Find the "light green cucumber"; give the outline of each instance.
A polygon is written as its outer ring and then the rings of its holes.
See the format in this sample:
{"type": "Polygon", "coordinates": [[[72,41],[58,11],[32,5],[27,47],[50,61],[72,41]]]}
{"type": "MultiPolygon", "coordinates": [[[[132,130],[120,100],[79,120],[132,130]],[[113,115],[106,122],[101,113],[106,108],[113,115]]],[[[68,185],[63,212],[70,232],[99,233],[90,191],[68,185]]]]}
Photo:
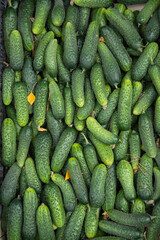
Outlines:
{"type": "Polygon", "coordinates": [[[57,52],[57,39],[54,39],[50,41],[45,51],[44,62],[45,62],[45,66],[46,70],[48,73],[52,78],[56,78],[57,76],[57,56],[56,58],[57,52]]]}
{"type": "Polygon", "coordinates": [[[8,67],[7,67],[5,68],[4,68],[2,76],[2,98],[4,105],[9,105],[12,101],[13,96],[12,89],[13,87],[15,74],[12,68],[8,67]]]}
{"type": "Polygon", "coordinates": [[[84,90],[84,84],[85,76],[83,71],[79,68],[77,68],[77,69],[73,71],[72,76],[72,91],[73,99],[75,103],[78,107],[83,107],[85,101],[84,90]]]}
{"type": "Polygon", "coordinates": [[[72,95],[72,91],[70,87],[68,85],[66,88],[65,86],[64,93],[65,111],[65,123],[69,126],[71,126],[73,122],[73,120],[75,109],[75,105],[73,101],[72,95]]]}
{"type": "Polygon", "coordinates": [[[99,216],[100,210],[99,208],[95,208],[95,207],[88,206],[88,209],[85,220],[85,233],[88,238],[94,238],[96,235],[98,227],[99,216]]]}

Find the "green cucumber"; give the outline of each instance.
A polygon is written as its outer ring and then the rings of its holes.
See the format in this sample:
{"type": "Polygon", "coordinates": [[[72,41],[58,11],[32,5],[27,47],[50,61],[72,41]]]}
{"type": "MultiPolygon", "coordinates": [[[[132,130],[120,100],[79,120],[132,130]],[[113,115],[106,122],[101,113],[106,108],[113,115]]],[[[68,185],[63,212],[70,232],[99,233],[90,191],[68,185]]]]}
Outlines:
{"type": "Polygon", "coordinates": [[[157,153],[155,159],[156,162],[158,167],[160,168],[160,149],[158,147],[157,149],[157,153]]]}
{"type": "Polygon", "coordinates": [[[4,206],[2,209],[1,218],[1,228],[2,232],[6,234],[7,230],[7,225],[8,215],[8,211],[9,207],[8,206],[4,206]]]}
{"type": "Polygon", "coordinates": [[[141,82],[135,81],[133,82],[133,86],[132,101],[132,107],[136,104],[142,92],[143,86],[141,82]]]}
{"type": "Polygon", "coordinates": [[[160,79],[159,77],[160,71],[160,67],[157,65],[152,65],[151,67],[150,65],[149,71],[149,75],[153,84],[154,85],[156,90],[159,95],[160,93],[160,82],[159,84],[160,79]]]}
{"type": "Polygon", "coordinates": [[[2,127],[2,160],[2,164],[7,167],[9,167],[15,162],[16,152],[16,129],[14,123],[11,118],[5,118],[7,119],[3,120],[2,127]]]}
{"type": "MultiPolygon", "coordinates": [[[[128,9],[126,9],[124,13],[124,16],[129,20],[134,23],[135,23],[135,16],[132,10],[128,9]]],[[[136,23],[135,26],[136,28],[136,23]]]]}
{"type": "Polygon", "coordinates": [[[126,131],[121,131],[119,135],[119,142],[120,143],[116,144],[114,151],[114,156],[116,161],[124,160],[128,158],[128,154],[127,156],[128,150],[129,135],[130,131],[128,130],[126,131]]]}
{"type": "Polygon", "coordinates": [[[94,168],[98,165],[98,161],[96,151],[93,145],[89,144],[88,144],[83,148],[84,154],[84,156],[86,160],[88,167],[91,173],[93,173],[94,168]]]}
{"type": "Polygon", "coordinates": [[[62,35],[62,31],[61,27],[58,27],[52,24],[51,13],[51,11],[48,16],[47,22],[47,26],[49,30],[53,32],[57,38],[60,38],[62,35]]]}
{"type": "Polygon", "coordinates": [[[99,208],[95,208],[95,207],[88,206],[88,209],[85,220],[85,233],[88,238],[92,238],[96,236],[97,231],[98,227],[99,216],[100,210],[99,208]]]}
{"type": "Polygon", "coordinates": [[[13,120],[16,130],[16,134],[17,140],[19,137],[19,133],[20,135],[21,128],[18,123],[17,121],[15,107],[14,109],[13,105],[8,105],[6,108],[6,110],[7,116],[13,120]]]}
{"type": "Polygon", "coordinates": [[[89,22],[90,12],[91,11],[90,8],[86,8],[82,7],[79,9],[79,18],[78,31],[78,35],[83,36],[85,36],[88,26],[89,22]]]}
{"type": "MultiPolygon", "coordinates": [[[[107,236],[99,235],[102,237],[96,237],[92,239],[94,240],[124,240],[124,238],[111,236],[107,236]]],[[[101,234],[106,234],[104,232],[98,229],[97,233],[98,232],[101,234]]],[[[86,238],[85,240],[87,240],[86,238]]]]}
{"type": "Polygon", "coordinates": [[[106,8],[98,8],[100,9],[96,8],[92,10],[92,16],[91,20],[94,21],[96,21],[99,25],[100,28],[105,26],[106,24],[105,9],[106,8]]]}
{"type": "Polygon", "coordinates": [[[154,128],[156,133],[160,134],[160,128],[159,124],[160,114],[160,97],[158,97],[155,104],[155,108],[154,119],[154,128]]]}
{"type": "Polygon", "coordinates": [[[8,67],[7,67],[5,68],[4,68],[2,76],[2,98],[4,105],[9,105],[12,101],[13,96],[12,89],[13,87],[15,74],[12,68],[8,67]]]}
{"type": "Polygon", "coordinates": [[[99,0],[98,2],[95,0],[75,0],[74,3],[79,6],[82,7],[97,8],[104,7],[108,7],[112,5],[113,4],[113,0],[99,0]]]}
{"type": "Polygon", "coordinates": [[[145,3],[149,0],[118,0],[118,2],[126,4],[134,5],[135,4],[145,3]]]}
{"type": "Polygon", "coordinates": [[[122,160],[118,163],[117,168],[117,176],[121,184],[124,191],[125,198],[129,201],[134,200],[136,197],[136,193],[133,180],[134,177],[133,170],[130,164],[126,160],[122,160]]]}
{"type": "Polygon", "coordinates": [[[56,231],[56,240],[63,240],[63,237],[64,231],[69,220],[72,213],[70,212],[69,211],[66,215],[65,223],[62,228],[58,228],[56,231]]]}
{"type": "Polygon", "coordinates": [[[142,200],[137,198],[138,199],[134,199],[136,200],[132,203],[131,212],[132,213],[145,213],[145,204],[142,200]]]}
{"type": "Polygon", "coordinates": [[[44,61],[45,63],[45,67],[48,74],[53,78],[57,77],[57,62],[56,58],[57,60],[56,54],[57,56],[57,39],[54,39],[50,41],[45,51],[44,61]]]}
{"type": "Polygon", "coordinates": [[[123,14],[125,12],[126,8],[127,7],[123,4],[119,3],[113,7],[118,10],[119,10],[119,12],[123,14]]]}
{"type": "Polygon", "coordinates": [[[116,209],[120,211],[122,211],[128,213],[129,213],[129,203],[126,199],[124,195],[124,192],[122,188],[118,193],[116,197],[115,206],[116,209]]]}
{"type": "Polygon", "coordinates": [[[19,181],[20,189],[20,195],[24,195],[25,192],[28,187],[28,183],[27,182],[25,168],[22,168],[22,169],[19,181]]]}
{"type": "Polygon", "coordinates": [[[79,68],[77,68],[77,69],[73,71],[72,76],[72,91],[73,99],[75,103],[78,107],[83,107],[85,101],[84,90],[84,84],[85,76],[83,71],[79,68]]]}
{"type": "Polygon", "coordinates": [[[65,111],[65,123],[69,126],[71,126],[73,122],[74,115],[75,109],[75,105],[73,101],[72,95],[72,91],[70,87],[68,85],[66,88],[65,86],[64,93],[65,111]]]}
{"type": "Polygon", "coordinates": [[[116,109],[112,115],[109,125],[111,125],[109,127],[109,131],[116,135],[118,135],[119,134],[118,121],[117,122],[118,113],[116,109]]]}
{"type": "Polygon", "coordinates": [[[142,53],[132,48],[128,47],[126,48],[128,53],[130,54],[128,55],[135,57],[139,57],[141,54],[142,53]]]}
{"type": "Polygon", "coordinates": [[[130,134],[129,137],[129,144],[130,154],[131,164],[134,172],[135,174],[138,170],[139,166],[139,162],[141,154],[140,142],[140,138],[138,132],[137,132],[133,130],[130,134]]]}
{"type": "Polygon", "coordinates": [[[158,167],[154,167],[153,169],[155,180],[154,186],[154,190],[151,198],[155,201],[159,200],[160,198],[159,181],[160,183],[160,169],[158,167]]]}
{"type": "Polygon", "coordinates": [[[101,110],[102,108],[102,106],[98,103],[100,102],[96,101],[94,110],[93,111],[91,115],[95,117],[96,118],[101,110]]]}
{"type": "Polygon", "coordinates": [[[55,26],[59,27],[63,24],[65,17],[65,12],[63,0],[59,0],[54,2],[54,6],[51,12],[51,16],[52,22],[55,26]]]}

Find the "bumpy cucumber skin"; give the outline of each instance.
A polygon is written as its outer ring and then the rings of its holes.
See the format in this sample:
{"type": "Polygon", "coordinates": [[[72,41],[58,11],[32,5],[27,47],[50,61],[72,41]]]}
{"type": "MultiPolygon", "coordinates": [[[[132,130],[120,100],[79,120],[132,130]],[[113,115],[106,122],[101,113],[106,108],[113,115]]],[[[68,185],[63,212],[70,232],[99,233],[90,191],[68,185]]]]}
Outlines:
{"type": "Polygon", "coordinates": [[[35,239],[36,234],[37,230],[36,223],[36,212],[38,205],[38,198],[36,193],[34,189],[32,188],[27,188],[24,195],[23,202],[23,208],[24,216],[22,234],[24,239],[28,240],[32,240],[35,239]]]}
{"type": "Polygon", "coordinates": [[[151,198],[155,201],[159,200],[160,198],[160,189],[159,188],[160,184],[159,186],[160,178],[160,169],[158,167],[154,167],[153,169],[155,180],[154,186],[154,190],[151,198]]]}
{"type": "Polygon", "coordinates": [[[128,72],[125,76],[122,82],[119,99],[118,108],[118,125],[120,130],[125,131],[130,129],[131,125],[131,117],[132,99],[132,83],[130,75],[130,72],[128,72]]]}
{"type": "Polygon", "coordinates": [[[56,147],[52,157],[51,163],[51,167],[54,172],[59,172],[62,168],[66,160],[68,155],[71,148],[71,147],[75,141],[77,136],[77,131],[73,128],[67,127],[63,132],[56,147]]]}
{"type": "Polygon", "coordinates": [[[28,187],[28,183],[27,182],[25,168],[22,168],[22,169],[19,181],[20,188],[19,192],[20,190],[20,195],[24,195],[25,191],[28,187]]]}
{"type": "Polygon", "coordinates": [[[46,49],[44,59],[46,70],[51,77],[54,78],[57,76],[57,62],[56,58],[57,52],[57,39],[54,39],[50,41],[46,49]]]}
{"type": "Polygon", "coordinates": [[[145,29],[144,36],[145,36],[145,40],[149,42],[153,42],[157,40],[159,36],[160,30],[159,31],[160,26],[159,24],[158,9],[153,15],[151,19],[149,21],[145,29]]]}
{"type": "Polygon", "coordinates": [[[9,48],[10,62],[10,66],[15,70],[21,70],[23,66],[24,60],[24,53],[22,39],[20,34],[18,30],[13,30],[10,35],[9,42],[9,48]]]}
{"type": "Polygon", "coordinates": [[[118,135],[119,131],[118,124],[117,118],[118,120],[117,116],[118,118],[118,113],[116,109],[112,115],[110,122],[109,131],[116,135],[118,135]]]}
{"type": "Polygon", "coordinates": [[[160,97],[158,97],[155,104],[155,108],[154,119],[154,126],[156,133],[160,134],[160,124],[159,126],[160,120],[160,97]]]}
{"type": "Polygon", "coordinates": [[[129,130],[127,131],[121,131],[119,137],[119,143],[115,146],[114,153],[115,160],[118,161],[122,160],[127,159],[128,155],[127,157],[128,149],[128,145],[129,135],[130,131],[129,130]]]}
{"type": "Polygon", "coordinates": [[[159,79],[160,71],[160,67],[157,65],[152,65],[151,67],[150,65],[149,71],[149,75],[152,81],[153,85],[154,85],[156,90],[159,95],[160,93],[160,82],[159,84],[160,78],[159,79]]]}
{"type": "Polygon", "coordinates": [[[147,114],[147,113],[140,115],[138,125],[140,136],[142,143],[146,152],[149,157],[155,158],[157,153],[157,151],[155,141],[153,129],[153,126],[151,120],[147,114]]]}
{"type": "Polygon", "coordinates": [[[42,126],[44,124],[45,120],[46,111],[48,96],[48,82],[45,80],[40,80],[37,85],[36,87],[35,94],[36,100],[35,98],[34,109],[34,122],[35,122],[37,126],[42,126]]]}
{"type": "MultiPolygon", "coordinates": [[[[135,16],[133,12],[131,11],[133,10],[127,9],[126,9],[124,13],[124,16],[129,20],[134,23],[135,21],[135,16]]],[[[136,25],[135,23],[135,27],[138,27],[136,25]]]]}
{"type": "Polygon", "coordinates": [[[84,90],[84,84],[85,76],[81,69],[77,68],[77,69],[73,71],[72,76],[72,91],[73,99],[75,103],[78,107],[83,107],[85,101],[84,90]]]}
{"type": "Polygon", "coordinates": [[[114,157],[113,152],[110,146],[108,146],[102,142],[95,138],[93,134],[89,133],[89,137],[91,141],[95,147],[100,158],[102,162],[108,166],[112,165],[114,160],[114,157]]]}
{"type": "Polygon", "coordinates": [[[81,203],[86,204],[88,203],[88,192],[87,187],[84,180],[83,176],[81,172],[80,165],[77,159],[75,158],[70,158],[68,161],[68,167],[71,178],[71,182],[75,191],[76,195],[78,199],[81,203]]]}
{"type": "Polygon", "coordinates": [[[88,27],[89,22],[90,12],[91,11],[90,8],[85,7],[87,8],[82,7],[84,8],[80,8],[79,11],[79,18],[78,31],[78,35],[83,36],[85,35],[88,27]]]}
{"type": "Polygon", "coordinates": [[[103,205],[103,209],[104,211],[108,211],[114,208],[115,201],[116,195],[116,177],[115,164],[111,164],[113,165],[108,168],[107,169],[106,179],[105,186],[105,200],[103,205]]]}
{"type": "Polygon", "coordinates": [[[128,201],[134,200],[136,197],[136,193],[133,180],[134,176],[133,175],[133,171],[131,165],[125,160],[121,160],[117,166],[117,176],[121,184],[124,191],[125,196],[128,201]]]}
{"type": "Polygon", "coordinates": [[[92,238],[96,236],[97,231],[98,227],[99,216],[100,210],[99,208],[91,207],[89,205],[85,220],[85,233],[88,238],[92,238]]]}
{"type": "Polygon", "coordinates": [[[76,130],[79,131],[83,131],[85,127],[85,120],[79,120],[75,114],[74,119],[74,124],[73,124],[76,130]]]}
{"type": "Polygon", "coordinates": [[[52,221],[49,209],[48,208],[45,204],[42,203],[41,206],[38,207],[36,215],[37,224],[38,232],[39,236],[41,240],[53,240],[57,239],[55,237],[54,229],[53,231],[52,221]]]}
{"type": "Polygon", "coordinates": [[[49,14],[47,22],[47,25],[48,29],[54,33],[57,38],[58,36],[58,38],[62,36],[62,32],[61,27],[56,27],[56,26],[52,24],[51,15],[52,14],[49,14]]]}
{"type": "Polygon", "coordinates": [[[104,0],[98,1],[98,2],[94,0],[95,1],[87,0],[75,0],[75,1],[74,3],[79,6],[82,7],[95,8],[104,7],[108,7],[112,5],[113,4],[113,0],[104,0]]]}
{"type": "Polygon", "coordinates": [[[100,55],[102,62],[102,64],[104,72],[106,79],[109,83],[111,86],[115,87],[119,86],[118,85],[121,81],[121,72],[118,64],[117,61],[107,46],[103,42],[99,42],[98,45],[98,51],[100,55]]]}
{"type": "Polygon", "coordinates": [[[84,43],[83,47],[82,48],[80,56],[80,65],[82,69],[87,69],[87,70],[91,69],[91,68],[94,64],[95,63],[95,59],[96,55],[98,42],[99,38],[99,26],[97,22],[93,21],[94,22],[91,22],[88,28],[84,43]]]}
{"type": "Polygon", "coordinates": [[[143,86],[141,82],[135,81],[134,83],[133,81],[133,86],[132,101],[132,107],[135,105],[139,98],[142,92],[143,86]]]}
{"type": "Polygon", "coordinates": [[[51,16],[52,22],[55,26],[60,27],[64,21],[65,17],[65,13],[64,4],[62,0],[59,0],[54,2],[54,6],[51,12],[51,16]]]}
{"type": "Polygon", "coordinates": [[[122,70],[127,72],[128,71],[130,70],[132,64],[132,60],[128,53],[123,44],[119,39],[115,32],[110,27],[106,26],[101,29],[101,32],[104,38],[106,43],[108,46],[110,50],[113,54],[117,60],[122,70]]]}
{"type": "Polygon", "coordinates": [[[56,174],[56,173],[51,176],[52,181],[61,189],[63,197],[64,206],[67,212],[73,212],[75,210],[77,202],[76,201],[76,197],[74,193],[73,189],[69,181],[70,180],[65,180],[63,176],[59,174],[56,174]]]}
{"type": "Polygon", "coordinates": [[[86,206],[80,203],[79,203],[76,208],[72,215],[71,216],[64,231],[64,234],[63,239],[66,240],[78,240],[80,237],[81,232],[86,211],[86,206]]]}
{"type": "Polygon", "coordinates": [[[18,29],[20,32],[21,33],[24,44],[25,49],[28,51],[32,51],[33,47],[33,36],[31,30],[31,22],[30,18],[34,17],[33,16],[34,10],[34,1],[30,0],[28,1],[22,1],[19,6],[18,15],[18,29]]]}
{"type": "Polygon", "coordinates": [[[2,164],[7,167],[11,166],[14,163],[16,154],[16,129],[14,123],[11,118],[7,118],[3,121],[2,126],[2,160],[2,164]]]}
{"type": "Polygon", "coordinates": [[[126,4],[132,4],[130,5],[134,4],[132,5],[136,4],[145,3],[149,0],[118,0],[118,2],[126,4]]]}
{"type": "Polygon", "coordinates": [[[120,33],[123,37],[127,43],[129,47],[133,48],[133,49],[141,51],[142,49],[142,41],[140,36],[138,32],[131,21],[129,20],[122,14],[116,9],[110,8],[109,7],[106,11],[106,16],[108,20],[120,33]]]}
{"type": "Polygon", "coordinates": [[[62,228],[58,228],[56,231],[56,240],[63,240],[63,237],[64,231],[69,220],[71,215],[71,212],[68,212],[66,215],[65,223],[62,228]]]}
{"type": "Polygon", "coordinates": [[[137,177],[137,193],[140,199],[145,200],[150,200],[153,192],[152,173],[153,175],[153,162],[152,158],[148,157],[147,154],[144,154],[140,162],[141,166],[143,166],[143,172],[139,169],[137,177]]]}
{"type": "Polygon", "coordinates": [[[132,205],[131,209],[131,213],[145,213],[145,204],[142,200],[137,198],[138,199],[135,199],[134,203],[132,205]]]}
{"type": "Polygon", "coordinates": [[[96,152],[94,146],[90,144],[88,144],[84,147],[83,151],[84,149],[84,156],[86,160],[88,167],[91,173],[93,173],[94,168],[98,165],[98,161],[96,152]]]}
{"type": "Polygon", "coordinates": [[[136,173],[138,169],[140,157],[141,155],[140,140],[140,138],[138,132],[137,132],[133,130],[130,134],[129,137],[129,141],[130,157],[132,166],[134,173],[136,173]]]}
{"type": "Polygon", "coordinates": [[[124,192],[122,188],[118,193],[116,197],[115,205],[115,209],[120,210],[118,211],[122,211],[128,213],[129,213],[129,203],[126,199],[124,195],[124,192]]]}
{"type": "Polygon", "coordinates": [[[148,68],[150,64],[155,58],[158,52],[158,48],[159,48],[157,43],[156,42],[152,42],[146,47],[144,51],[139,58],[133,68],[132,72],[132,76],[133,80],[139,81],[143,79],[141,78],[144,78],[147,72],[148,68]]]}
{"type": "Polygon", "coordinates": [[[19,166],[22,167],[23,167],[24,164],[27,157],[27,156],[29,149],[30,144],[32,139],[33,134],[32,132],[32,128],[29,126],[24,126],[26,127],[22,128],[21,132],[20,132],[18,148],[17,153],[16,159],[19,166]]]}
{"type": "Polygon", "coordinates": [[[125,5],[120,3],[119,5],[119,3],[113,7],[118,10],[119,10],[119,12],[123,14],[125,12],[126,8],[126,6],[125,5]]]}
{"type": "Polygon", "coordinates": [[[38,0],[36,3],[36,7],[35,18],[34,22],[32,26],[32,32],[37,35],[38,34],[40,34],[43,30],[44,29],[48,14],[51,7],[51,0],[38,0]]]}
{"type": "Polygon", "coordinates": [[[7,229],[7,239],[9,240],[18,239],[16,240],[21,240],[21,235],[22,219],[22,203],[20,199],[14,199],[11,203],[8,210],[8,214],[7,229]]]}
{"type": "Polygon", "coordinates": [[[50,157],[50,152],[52,141],[50,134],[47,132],[39,132],[35,139],[35,155],[36,167],[38,175],[42,182],[47,183],[50,179],[50,157]]]}
{"type": "Polygon", "coordinates": [[[106,25],[105,9],[106,8],[101,8],[97,9],[97,8],[93,10],[92,11],[92,21],[96,21],[99,25],[100,28],[106,25]]]}
{"type": "Polygon", "coordinates": [[[72,95],[72,91],[70,87],[68,85],[66,88],[65,86],[64,93],[65,111],[65,122],[68,126],[72,124],[73,123],[73,119],[75,110],[75,105],[73,101],[72,95]]]}
{"type": "Polygon", "coordinates": [[[21,168],[16,164],[18,163],[14,163],[10,168],[5,176],[5,177],[1,186],[0,191],[0,201],[2,205],[7,206],[9,205],[11,201],[15,198],[16,194],[17,186],[19,177],[21,173],[21,168]]]}
{"type": "Polygon", "coordinates": [[[19,136],[21,128],[18,123],[17,121],[15,107],[14,109],[13,104],[12,106],[11,104],[7,106],[6,109],[7,116],[12,119],[15,125],[17,138],[18,140],[19,136]]]}
{"type": "Polygon", "coordinates": [[[3,102],[5,105],[9,105],[12,101],[13,93],[12,95],[12,90],[14,82],[15,73],[14,72],[12,68],[8,67],[4,69],[2,76],[2,82],[3,80],[2,89],[2,96],[3,102]]]}
{"type": "Polygon", "coordinates": [[[1,228],[3,233],[6,233],[7,231],[7,227],[8,213],[8,208],[10,207],[6,206],[2,208],[1,219],[1,228]]]}

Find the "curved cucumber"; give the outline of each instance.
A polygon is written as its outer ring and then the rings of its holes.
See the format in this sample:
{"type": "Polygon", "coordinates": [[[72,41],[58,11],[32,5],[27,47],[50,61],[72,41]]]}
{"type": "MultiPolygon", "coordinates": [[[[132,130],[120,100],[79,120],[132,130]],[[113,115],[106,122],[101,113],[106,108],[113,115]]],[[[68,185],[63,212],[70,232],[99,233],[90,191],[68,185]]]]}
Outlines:
{"type": "Polygon", "coordinates": [[[15,74],[12,68],[8,67],[3,70],[2,79],[2,98],[3,102],[5,105],[9,105],[12,101],[13,95],[12,90],[14,82],[15,74]]]}
{"type": "Polygon", "coordinates": [[[72,91],[73,99],[75,103],[78,107],[83,107],[85,101],[84,90],[84,84],[85,76],[81,69],[77,68],[77,69],[73,71],[72,76],[72,91]]]}
{"type": "Polygon", "coordinates": [[[44,60],[47,73],[53,78],[57,77],[57,56],[56,58],[57,52],[57,39],[54,39],[50,41],[45,51],[45,53],[44,60]]]}
{"type": "Polygon", "coordinates": [[[51,17],[53,25],[58,26],[56,27],[60,27],[63,23],[65,18],[65,12],[63,0],[59,0],[54,2],[54,6],[51,12],[51,17]]]}
{"type": "Polygon", "coordinates": [[[82,7],[97,8],[104,7],[108,7],[112,5],[113,4],[113,0],[99,0],[98,2],[95,0],[75,0],[74,3],[79,6],[82,7]]]}
{"type": "Polygon", "coordinates": [[[127,131],[121,131],[119,137],[119,142],[120,143],[116,144],[114,151],[114,156],[116,161],[118,161],[122,160],[127,159],[128,147],[129,135],[130,131],[129,130],[127,131]]]}
{"type": "Polygon", "coordinates": [[[91,207],[89,205],[85,220],[85,233],[88,238],[94,238],[96,235],[98,227],[99,216],[100,210],[99,208],[91,207]]]}

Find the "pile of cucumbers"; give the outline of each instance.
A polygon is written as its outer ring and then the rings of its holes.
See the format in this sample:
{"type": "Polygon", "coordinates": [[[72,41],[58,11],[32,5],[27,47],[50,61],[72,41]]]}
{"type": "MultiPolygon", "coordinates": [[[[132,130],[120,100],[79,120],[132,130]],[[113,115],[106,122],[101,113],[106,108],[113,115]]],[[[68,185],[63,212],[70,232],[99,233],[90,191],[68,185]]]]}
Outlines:
{"type": "Polygon", "coordinates": [[[84,240],[88,239],[101,240],[130,240],[137,239],[158,240],[160,236],[160,85],[160,53],[159,49],[160,29],[160,0],[118,0],[117,4],[112,0],[8,0],[8,5],[3,16],[3,23],[4,43],[7,56],[2,75],[2,99],[5,106],[6,116],[2,124],[2,161],[5,171],[4,179],[0,188],[0,202],[3,206],[1,220],[3,233],[7,240],[84,240]],[[126,4],[136,4],[145,3],[141,11],[131,11],[126,4]]]}

